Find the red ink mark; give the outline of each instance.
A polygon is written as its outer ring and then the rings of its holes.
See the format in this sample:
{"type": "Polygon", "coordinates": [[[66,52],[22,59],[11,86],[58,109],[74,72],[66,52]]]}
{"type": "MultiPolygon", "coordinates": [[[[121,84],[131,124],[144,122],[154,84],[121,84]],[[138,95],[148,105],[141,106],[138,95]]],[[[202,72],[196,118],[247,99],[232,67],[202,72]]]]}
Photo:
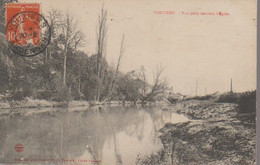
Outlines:
{"type": "Polygon", "coordinates": [[[15,150],[18,152],[22,152],[24,149],[24,148],[23,144],[16,144],[15,146],[15,150]]]}
{"type": "Polygon", "coordinates": [[[226,12],[217,12],[216,15],[223,16],[229,16],[230,14],[226,12]]]}
{"type": "Polygon", "coordinates": [[[179,11],[179,12],[167,10],[160,10],[156,11],[153,11],[153,14],[158,15],[177,15],[192,16],[230,16],[230,13],[226,12],[218,12],[220,11],[216,12],[210,11],[211,12],[206,11],[208,12],[200,11],[179,11]]]}
{"type": "Polygon", "coordinates": [[[39,17],[40,11],[40,4],[7,4],[6,7],[6,26],[7,24],[6,31],[6,37],[8,41],[13,43],[15,45],[20,45],[22,46],[31,43],[34,45],[38,45],[40,40],[40,27],[39,22],[40,24],[41,18],[39,17]],[[30,12],[32,13],[27,13],[25,12],[30,12]]]}
{"type": "Polygon", "coordinates": [[[161,15],[174,15],[175,13],[175,11],[153,11],[154,14],[161,15]]]}
{"type": "Polygon", "coordinates": [[[23,162],[67,162],[65,163],[74,162],[79,162],[84,163],[88,162],[93,163],[100,163],[103,161],[99,160],[95,160],[79,159],[19,159],[15,158],[14,160],[16,161],[23,162]]]}

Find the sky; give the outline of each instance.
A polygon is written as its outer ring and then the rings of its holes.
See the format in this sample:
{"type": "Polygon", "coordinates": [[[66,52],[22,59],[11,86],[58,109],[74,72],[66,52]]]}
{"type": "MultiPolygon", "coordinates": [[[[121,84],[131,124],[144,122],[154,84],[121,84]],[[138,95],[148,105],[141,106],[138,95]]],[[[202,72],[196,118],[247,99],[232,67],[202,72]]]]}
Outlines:
{"type": "Polygon", "coordinates": [[[96,31],[98,19],[98,15],[102,6],[108,11],[108,24],[106,57],[109,63],[115,65],[119,55],[121,38],[124,33],[125,37],[125,49],[120,68],[121,72],[127,72],[144,66],[146,69],[151,82],[153,73],[158,66],[162,66],[164,70],[163,76],[167,79],[174,92],[190,95],[195,95],[196,81],[198,81],[198,95],[202,95],[218,91],[225,92],[230,90],[230,80],[233,79],[233,91],[240,92],[256,89],[256,0],[195,0],[120,0],[108,0],[104,1],[92,0],[21,0],[18,2],[36,2],[41,3],[42,12],[45,13],[52,9],[58,9],[64,12],[69,12],[77,21],[79,29],[83,32],[86,38],[86,45],[80,49],[91,55],[96,53],[96,31]],[[229,13],[229,16],[206,15],[183,15],[182,12],[222,12],[229,13]],[[154,11],[175,11],[174,15],[159,14],[155,14],[154,11]]]}

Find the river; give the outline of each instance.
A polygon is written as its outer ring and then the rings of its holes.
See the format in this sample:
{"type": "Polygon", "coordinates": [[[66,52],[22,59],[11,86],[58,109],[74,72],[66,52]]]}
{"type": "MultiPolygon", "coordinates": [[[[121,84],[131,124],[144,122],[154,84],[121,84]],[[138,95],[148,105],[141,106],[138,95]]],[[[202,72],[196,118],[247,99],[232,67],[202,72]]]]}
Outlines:
{"type": "Polygon", "coordinates": [[[21,116],[0,118],[0,162],[6,162],[29,161],[44,164],[48,161],[57,162],[72,162],[75,164],[84,164],[88,165],[97,164],[111,165],[122,164],[128,165],[135,164],[137,156],[142,157],[158,151],[162,148],[158,130],[164,126],[168,122],[175,123],[189,120],[185,116],[168,111],[164,111],[159,107],[140,107],[132,106],[126,107],[120,106],[106,107],[95,107],[89,108],[83,111],[72,112],[62,109],[53,113],[37,114],[26,116],[21,116]],[[15,149],[16,144],[22,144],[23,148],[19,153],[15,149]]]}

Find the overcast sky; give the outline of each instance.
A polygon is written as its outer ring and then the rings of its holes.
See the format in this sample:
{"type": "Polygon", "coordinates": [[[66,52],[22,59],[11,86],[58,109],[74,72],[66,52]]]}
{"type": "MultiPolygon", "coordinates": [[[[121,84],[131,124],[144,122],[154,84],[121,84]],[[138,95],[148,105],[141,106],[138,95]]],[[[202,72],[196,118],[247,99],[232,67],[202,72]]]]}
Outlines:
{"type": "MultiPolygon", "coordinates": [[[[108,10],[108,23],[107,48],[106,53],[109,63],[116,63],[120,48],[120,42],[123,32],[125,35],[125,52],[122,60],[121,71],[126,72],[139,68],[143,65],[147,70],[151,78],[152,73],[159,64],[165,68],[164,75],[168,80],[174,91],[185,94],[194,95],[196,83],[198,79],[198,94],[204,94],[207,87],[207,93],[218,91],[223,92],[230,90],[230,79],[233,78],[233,90],[238,92],[256,89],[256,0],[217,0],[153,0],[106,0],[103,7],[108,10]],[[189,12],[227,12],[231,16],[188,16],[177,13],[182,11],[189,12]],[[153,12],[160,10],[175,11],[176,15],[157,15],[153,12]]],[[[68,11],[77,19],[79,28],[83,31],[86,37],[87,45],[82,49],[90,55],[96,53],[96,31],[98,14],[104,1],[90,0],[23,0],[27,2],[40,2],[43,13],[53,8],[59,9],[65,12],[68,11]]]]}

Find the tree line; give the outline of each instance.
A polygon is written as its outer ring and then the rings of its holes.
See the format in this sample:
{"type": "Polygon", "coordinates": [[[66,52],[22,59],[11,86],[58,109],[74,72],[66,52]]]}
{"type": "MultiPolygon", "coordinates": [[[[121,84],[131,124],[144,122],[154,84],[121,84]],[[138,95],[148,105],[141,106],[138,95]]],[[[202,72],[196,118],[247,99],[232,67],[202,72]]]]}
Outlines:
{"type": "MultiPolygon", "coordinates": [[[[0,15],[0,24],[1,28],[0,37],[0,92],[5,100],[22,100],[26,98],[51,100],[56,101],[83,100],[96,101],[112,100],[133,101],[140,101],[144,104],[150,101],[162,99],[167,88],[167,82],[161,78],[163,68],[158,68],[154,75],[154,82],[150,85],[147,80],[147,72],[143,66],[137,70],[133,70],[127,73],[120,72],[121,60],[124,56],[125,44],[125,35],[122,33],[122,40],[118,47],[120,51],[115,68],[107,62],[105,53],[106,47],[106,40],[108,31],[107,14],[107,10],[102,8],[97,18],[98,22],[97,29],[97,39],[96,41],[97,49],[95,54],[87,54],[79,49],[86,46],[87,39],[77,25],[77,21],[70,14],[54,9],[43,15],[48,21],[51,31],[51,41],[47,48],[39,55],[32,57],[21,57],[15,54],[8,48],[8,44],[5,38],[4,30],[5,20],[4,15],[0,15]]],[[[1,5],[0,12],[5,12],[5,5],[1,5]]],[[[6,0],[1,3],[8,3],[12,0],[6,0]]]]}

